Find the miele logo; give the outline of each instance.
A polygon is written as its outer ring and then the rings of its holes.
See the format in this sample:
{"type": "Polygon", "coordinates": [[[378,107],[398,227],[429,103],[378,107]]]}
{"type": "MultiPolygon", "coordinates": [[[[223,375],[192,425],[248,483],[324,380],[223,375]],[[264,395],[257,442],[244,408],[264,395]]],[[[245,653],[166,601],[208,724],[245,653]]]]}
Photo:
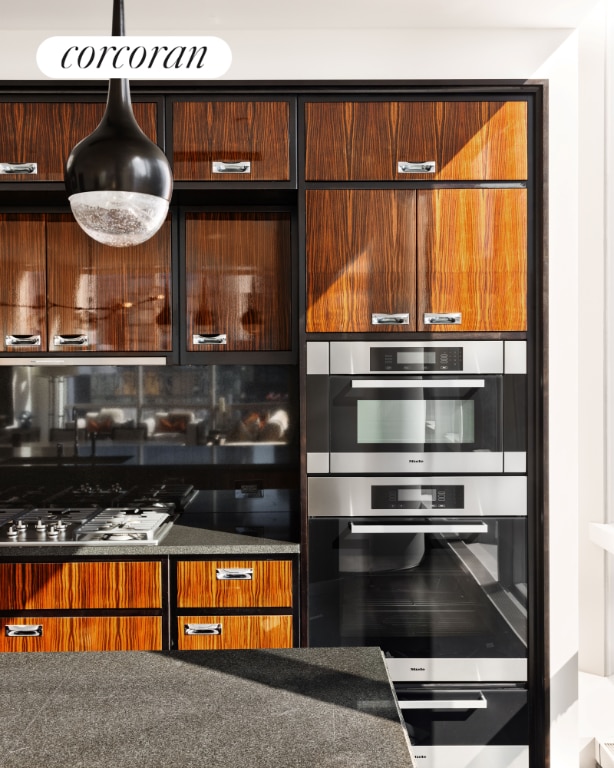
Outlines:
{"type": "Polygon", "coordinates": [[[423,464],[424,462],[424,460],[420,459],[410,459],[409,458],[408,463],[423,464]]]}
{"type": "Polygon", "coordinates": [[[414,672],[425,672],[427,668],[423,667],[411,667],[410,670],[414,672]]]}
{"type": "Polygon", "coordinates": [[[413,754],[413,758],[416,759],[426,759],[427,757],[427,755],[419,755],[413,754]]]}

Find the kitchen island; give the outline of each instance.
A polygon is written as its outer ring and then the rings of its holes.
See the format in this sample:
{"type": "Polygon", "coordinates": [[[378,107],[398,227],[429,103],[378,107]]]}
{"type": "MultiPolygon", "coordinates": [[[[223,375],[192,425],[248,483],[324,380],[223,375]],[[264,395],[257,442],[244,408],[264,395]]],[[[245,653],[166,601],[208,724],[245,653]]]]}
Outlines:
{"type": "Polygon", "coordinates": [[[0,728],[1,766],[16,768],[39,764],[51,768],[190,768],[206,765],[231,768],[412,768],[409,744],[380,649],[374,648],[297,649],[199,652],[56,653],[0,654],[0,688],[4,714],[0,728]]]}

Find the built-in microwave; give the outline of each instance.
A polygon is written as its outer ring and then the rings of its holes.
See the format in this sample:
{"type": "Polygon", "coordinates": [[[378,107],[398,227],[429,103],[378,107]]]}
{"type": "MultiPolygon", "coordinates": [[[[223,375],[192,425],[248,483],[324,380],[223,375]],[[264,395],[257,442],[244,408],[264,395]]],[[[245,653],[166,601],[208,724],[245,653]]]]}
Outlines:
{"type": "Polygon", "coordinates": [[[447,473],[526,473],[526,341],[493,341],[391,342],[369,341],[307,342],[306,410],[307,474],[440,472],[447,473]]]}

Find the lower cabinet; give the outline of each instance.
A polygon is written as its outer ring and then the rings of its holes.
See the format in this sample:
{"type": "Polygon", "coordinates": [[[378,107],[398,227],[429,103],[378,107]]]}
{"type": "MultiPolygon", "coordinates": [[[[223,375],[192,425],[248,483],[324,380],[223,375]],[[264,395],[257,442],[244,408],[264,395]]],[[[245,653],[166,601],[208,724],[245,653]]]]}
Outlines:
{"type": "Polygon", "coordinates": [[[291,615],[233,615],[181,616],[177,617],[177,650],[208,650],[262,648],[282,648],[293,647],[293,621],[291,615]]]}

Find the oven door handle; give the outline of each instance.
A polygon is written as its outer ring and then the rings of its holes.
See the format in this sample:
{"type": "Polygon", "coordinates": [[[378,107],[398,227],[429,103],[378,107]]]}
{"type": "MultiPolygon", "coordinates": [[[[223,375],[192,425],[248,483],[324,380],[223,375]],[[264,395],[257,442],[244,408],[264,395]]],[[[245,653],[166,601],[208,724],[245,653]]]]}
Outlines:
{"type": "Polygon", "coordinates": [[[362,379],[358,380],[352,380],[351,384],[352,388],[369,388],[367,389],[380,388],[414,389],[427,388],[485,388],[485,382],[483,379],[471,380],[456,380],[442,379],[434,381],[430,380],[383,380],[362,379]]]}
{"type": "Polygon", "coordinates": [[[415,710],[420,709],[487,709],[487,700],[480,691],[479,698],[471,699],[450,699],[428,700],[399,700],[399,706],[401,710],[413,709],[415,710]]]}
{"type": "Polygon", "coordinates": [[[465,533],[488,533],[488,525],[484,522],[477,523],[439,524],[392,524],[388,525],[382,524],[368,524],[364,525],[351,522],[349,524],[350,532],[355,534],[366,533],[374,534],[399,533],[452,533],[456,534],[465,533]]]}

